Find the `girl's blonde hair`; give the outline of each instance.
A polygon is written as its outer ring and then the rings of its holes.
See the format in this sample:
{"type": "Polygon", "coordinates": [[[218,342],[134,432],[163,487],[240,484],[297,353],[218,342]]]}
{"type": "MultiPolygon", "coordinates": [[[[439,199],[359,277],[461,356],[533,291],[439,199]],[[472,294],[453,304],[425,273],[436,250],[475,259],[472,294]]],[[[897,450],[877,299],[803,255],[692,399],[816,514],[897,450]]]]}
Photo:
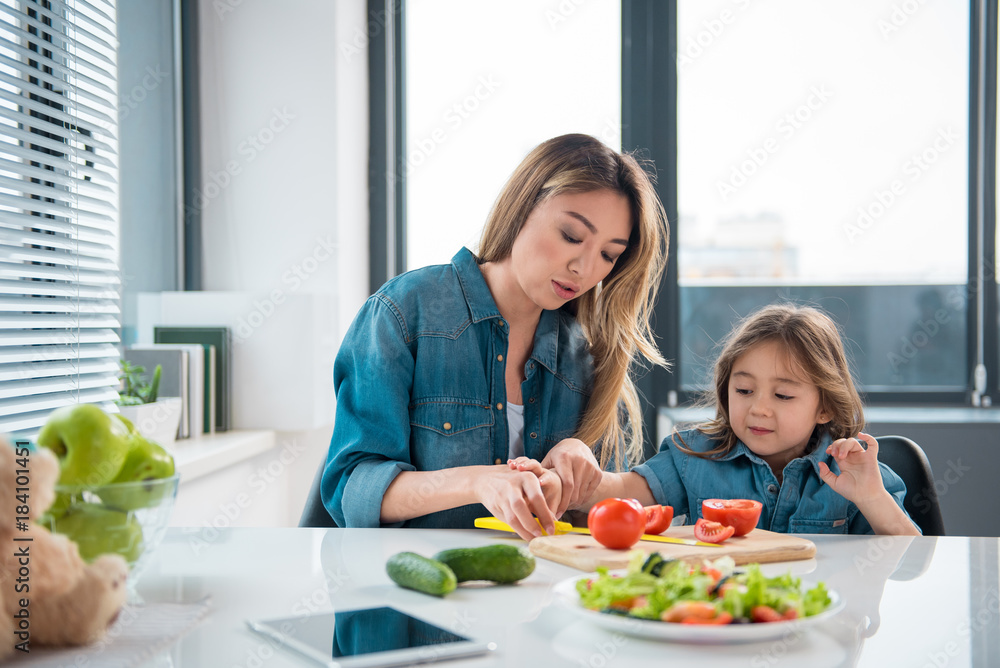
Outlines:
{"type": "Polygon", "coordinates": [[[653,179],[632,155],[616,152],[589,135],[573,134],[552,138],[533,149],[517,168],[502,189],[487,220],[479,246],[479,263],[506,260],[531,210],[547,199],[560,194],[610,190],[628,198],[632,225],[628,246],[601,284],[564,306],[581,324],[595,363],[593,390],[576,437],[594,448],[600,446],[600,463],[603,468],[612,460],[617,470],[627,462],[638,462],[642,455],[642,407],[628,368],[640,355],[656,365],[667,366],[653,340],[649,320],[665,263],[669,236],[665,212],[653,186],[653,179]]]}
{"type": "Polygon", "coordinates": [[[724,456],[734,447],[738,439],[731,426],[728,389],[733,368],[738,358],[759,344],[773,341],[779,343],[789,356],[788,362],[819,390],[820,408],[831,416],[830,422],[818,426],[819,434],[826,432],[834,439],[856,436],[864,427],[863,405],[853,381],[839,330],[829,317],[815,308],[790,304],[777,304],[764,307],[742,320],[723,342],[723,346],[714,368],[714,384],[704,401],[716,407],[715,419],[698,426],[698,430],[720,441],[717,447],[703,453],[694,452],[679,444],[679,448],[689,453],[711,458],[724,456]]]}

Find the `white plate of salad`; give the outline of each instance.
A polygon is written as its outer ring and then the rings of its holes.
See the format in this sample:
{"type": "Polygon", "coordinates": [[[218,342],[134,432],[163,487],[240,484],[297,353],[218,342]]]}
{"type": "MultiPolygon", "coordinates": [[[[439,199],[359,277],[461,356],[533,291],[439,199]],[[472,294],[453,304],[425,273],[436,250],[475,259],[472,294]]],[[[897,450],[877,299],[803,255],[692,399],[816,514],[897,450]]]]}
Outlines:
{"type": "Polygon", "coordinates": [[[580,616],[611,631],[647,638],[677,642],[717,644],[759,642],[796,634],[837,614],[845,606],[837,592],[827,589],[823,583],[804,583],[790,573],[770,578],[763,575],[758,564],[746,564],[736,569],[731,558],[724,557],[699,567],[675,560],[665,560],[656,552],[648,556],[644,553],[637,553],[627,569],[614,571],[602,569],[582,577],[576,576],[560,582],[553,588],[558,601],[580,616]]]}

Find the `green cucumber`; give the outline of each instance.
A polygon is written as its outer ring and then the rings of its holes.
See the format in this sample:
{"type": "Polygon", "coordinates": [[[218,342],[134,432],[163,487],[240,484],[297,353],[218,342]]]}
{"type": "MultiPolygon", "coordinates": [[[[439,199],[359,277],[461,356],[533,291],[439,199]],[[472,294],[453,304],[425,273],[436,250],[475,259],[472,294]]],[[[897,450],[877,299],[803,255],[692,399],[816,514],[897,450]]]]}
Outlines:
{"type": "Polygon", "coordinates": [[[499,583],[512,583],[524,579],[535,570],[535,559],[526,547],[507,544],[496,544],[474,548],[460,548],[444,550],[435,555],[434,559],[448,566],[454,572],[458,582],[484,580],[499,583]]]}
{"type": "Polygon", "coordinates": [[[456,576],[450,567],[439,561],[422,556],[412,552],[402,552],[394,555],[386,562],[386,572],[394,582],[400,586],[436,596],[443,596],[455,590],[457,583],[456,576]]]}

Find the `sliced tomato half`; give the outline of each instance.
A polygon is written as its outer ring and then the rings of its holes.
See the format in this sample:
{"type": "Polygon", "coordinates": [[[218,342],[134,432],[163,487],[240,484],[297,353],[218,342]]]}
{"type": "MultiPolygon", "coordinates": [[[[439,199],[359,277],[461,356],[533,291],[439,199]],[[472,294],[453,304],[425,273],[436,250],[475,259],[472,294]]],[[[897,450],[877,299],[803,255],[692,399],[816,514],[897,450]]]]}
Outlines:
{"type": "Polygon", "coordinates": [[[702,502],[702,515],[706,520],[718,522],[724,525],[734,527],[734,536],[744,536],[755,528],[759,520],[762,509],[762,502],[748,499],[707,499],[702,502]]]}
{"type": "Polygon", "coordinates": [[[734,535],[734,529],[730,526],[725,526],[718,522],[706,520],[701,518],[695,523],[694,534],[697,539],[704,542],[716,543],[720,543],[734,535]]]}
{"type": "Polygon", "coordinates": [[[666,505],[653,505],[644,507],[646,518],[645,534],[659,534],[669,528],[673,518],[673,510],[672,506],[666,505]]]}

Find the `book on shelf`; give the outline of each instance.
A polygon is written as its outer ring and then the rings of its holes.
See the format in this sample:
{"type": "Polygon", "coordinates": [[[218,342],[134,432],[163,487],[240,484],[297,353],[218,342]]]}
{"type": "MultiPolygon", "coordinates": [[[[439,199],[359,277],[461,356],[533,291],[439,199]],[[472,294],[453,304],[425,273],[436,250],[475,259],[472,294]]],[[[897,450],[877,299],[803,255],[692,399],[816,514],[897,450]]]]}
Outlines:
{"type": "MultiPolygon", "coordinates": [[[[205,388],[205,348],[200,344],[135,344],[126,349],[126,360],[142,359],[141,363],[149,372],[158,364],[162,366],[161,388],[159,394],[163,396],[181,396],[184,408],[181,419],[182,425],[179,431],[179,437],[195,438],[204,434],[205,388]],[[180,373],[171,372],[171,378],[177,380],[180,394],[165,394],[164,379],[167,375],[167,365],[158,359],[168,360],[172,368],[180,364],[181,369],[180,373]],[[175,353],[185,353],[180,356],[175,353]]],[[[175,390],[171,383],[170,390],[175,390]]]]}
{"type": "Polygon", "coordinates": [[[174,344],[201,344],[206,348],[205,373],[206,386],[205,391],[206,404],[205,409],[206,421],[204,427],[204,432],[225,431],[231,428],[231,398],[232,348],[230,328],[223,326],[200,327],[192,326],[168,326],[156,325],[154,329],[154,342],[174,344]]]}

